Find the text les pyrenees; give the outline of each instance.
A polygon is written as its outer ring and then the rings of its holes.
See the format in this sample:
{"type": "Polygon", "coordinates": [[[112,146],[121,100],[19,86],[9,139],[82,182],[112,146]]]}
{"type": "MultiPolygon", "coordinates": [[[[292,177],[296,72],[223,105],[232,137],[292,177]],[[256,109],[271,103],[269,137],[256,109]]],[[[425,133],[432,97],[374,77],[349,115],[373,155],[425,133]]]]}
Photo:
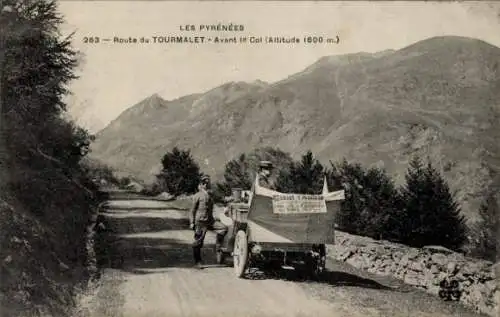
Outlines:
{"type": "Polygon", "coordinates": [[[243,25],[233,24],[232,23],[228,24],[224,24],[218,23],[220,24],[201,24],[197,26],[193,24],[180,25],[179,28],[182,31],[217,31],[215,32],[227,31],[231,32],[238,31],[244,31],[244,27],[243,25]]]}

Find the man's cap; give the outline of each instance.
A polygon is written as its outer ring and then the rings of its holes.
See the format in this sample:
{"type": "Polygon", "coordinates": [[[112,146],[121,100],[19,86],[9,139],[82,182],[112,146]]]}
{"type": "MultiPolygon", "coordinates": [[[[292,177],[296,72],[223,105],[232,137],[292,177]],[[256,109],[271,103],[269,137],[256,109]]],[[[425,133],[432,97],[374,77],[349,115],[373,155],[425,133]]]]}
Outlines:
{"type": "Polygon", "coordinates": [[[210,181],[210,177],[207,175],[202,175],[200,181],[203,183],[209,183],[210,181]]]}
{"type": "Polygon", "coordinates": [[[272,168],[273,166],[272,162],[268,161],[260,161],[259,167],[260,166],[262,168],[272,168]]]}

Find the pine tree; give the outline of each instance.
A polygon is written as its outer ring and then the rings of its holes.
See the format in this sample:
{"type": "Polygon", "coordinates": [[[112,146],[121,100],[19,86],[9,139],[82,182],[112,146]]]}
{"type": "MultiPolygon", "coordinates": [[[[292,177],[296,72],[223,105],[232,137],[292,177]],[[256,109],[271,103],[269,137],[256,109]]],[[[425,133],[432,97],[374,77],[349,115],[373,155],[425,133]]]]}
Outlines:
{"type": "Polygon", "coordinates": [[[323,186],[324,168],[320,162],[316,159],[314,157],[311,151],[309,151],[303,155],[301,161],[292,163],[289,170],[284,170],[279,174],[277,182],[277,188],[279,192],[308,194],[321,194],[323,186]]]}
{"type": "Polygon", "coordinates": [[[500,209],[494,192],[492,191],[487,194],[485,201],[480,205],[479,213],[481,217],[481,221],[478,227],[479,235],[479,239],[477,247],[481,257],[491,261],[496,261],[497,259],[499,249],[500,229],[500,209]]]}
{"type": "Polygon", "coordinates": [[[399,202],[399,196],[393,181],[387,174],[385,170],[377,168],[371,168],[364,174],[363,193],[365,208],[361,214],[363,220],[365,225],[364,231],[364,235],[378,239],[382,239],[397,240],[399,235],[399,223],[400,219],[399,202]]]}
{"type": "Polygon", "coordinates": [[[415,157],[411,161],[406,176],[406,184],[401,190],[401,195],[403,203],[403,212],[401,233],[403,241],[407,244],[412,246],[421,247],[427,245],[440,245],[455,250],[459,250],[466,238],[466,229],[464,217],[461,215],[459,206],[452,194],[448,186],[443,178],[430,162],[424,168],[420,159],[415,157]]]}
{"type": "Polygon", "coordinates": [[[344,159],[340,164],[336,165],[332,163],[331,169],[328,173],[329,182],[337,184],[345,190],[346,198],[342,204],[341,210],[337,216],[337,222],[342,229],[354,234],[372,237],[378,239],[382,238],[393,240],[397,240],[398,236],[398,227],[400,214],[398,210],[399,206],[399,195],[391,178],[387,175],[386,171],[378,168],[372,168],[365,170],[359,163],[353,164],[344,159]]]}
{"type": "Polygon", "coordinates": [[[363,220],[361,217],[361,211],[365,208],[364,199],[361,194],[362,187],[361,183],[364,175],[364,170],[360,164],[351,164],[345,158],[341,163],[334,165],[336,164],[331,163],[331,169],[327,174],[329,179],[329,183],[336,184],[341,188],[345,190],[345,200],[341,203],[341,208],[336,218],[337,223],[341,229],[353,234],[363,235],[364,231],[364,225],[363,220]]]}

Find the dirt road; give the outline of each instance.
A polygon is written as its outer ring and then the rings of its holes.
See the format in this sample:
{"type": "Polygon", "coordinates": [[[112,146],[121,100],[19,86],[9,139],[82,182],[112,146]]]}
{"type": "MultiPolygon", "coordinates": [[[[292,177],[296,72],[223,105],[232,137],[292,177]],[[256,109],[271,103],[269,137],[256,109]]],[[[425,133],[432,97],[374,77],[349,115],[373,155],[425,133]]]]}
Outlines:
{"type": "Polygon", "coordinates": [[[171,204],[143,199],[111,201],[110,208],[106,213],[108,227],[111,231],[108,263],[94,292],[82,298],[79,317],[166,317],[257,316],[261,317],[274,316],[378,316],[478,316],[457,305],[443,302],[422,292],[403,285],[399,281],[374,276],[354,269],[345,264],[329,261],[327,265],[328,271],[324,280],[315,282],[297,280],[291,272],[278,277],[265,277],[257,280],[237,279],[233,274],[230,259],[225,267],[215,265],[213,249],[214,235],[209,235],[203,255],[207,267],[203,270],[192,269],[191,247],[192,231],[188,230],[187,211],[170,206],[171,204]]]}

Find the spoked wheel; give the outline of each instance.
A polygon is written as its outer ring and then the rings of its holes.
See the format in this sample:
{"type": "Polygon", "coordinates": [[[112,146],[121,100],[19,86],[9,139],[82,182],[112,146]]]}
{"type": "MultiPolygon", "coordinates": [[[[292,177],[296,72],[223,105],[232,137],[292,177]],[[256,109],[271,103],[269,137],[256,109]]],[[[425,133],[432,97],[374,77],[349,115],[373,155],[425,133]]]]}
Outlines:
{"type": "Polygon", "coordinates": [[[237,233],[235,241],[233,254],[235,275],[240,278],[244,275],[247,267],[248,257],[248,244],[246,232],[240,229],[237,233]]]}

